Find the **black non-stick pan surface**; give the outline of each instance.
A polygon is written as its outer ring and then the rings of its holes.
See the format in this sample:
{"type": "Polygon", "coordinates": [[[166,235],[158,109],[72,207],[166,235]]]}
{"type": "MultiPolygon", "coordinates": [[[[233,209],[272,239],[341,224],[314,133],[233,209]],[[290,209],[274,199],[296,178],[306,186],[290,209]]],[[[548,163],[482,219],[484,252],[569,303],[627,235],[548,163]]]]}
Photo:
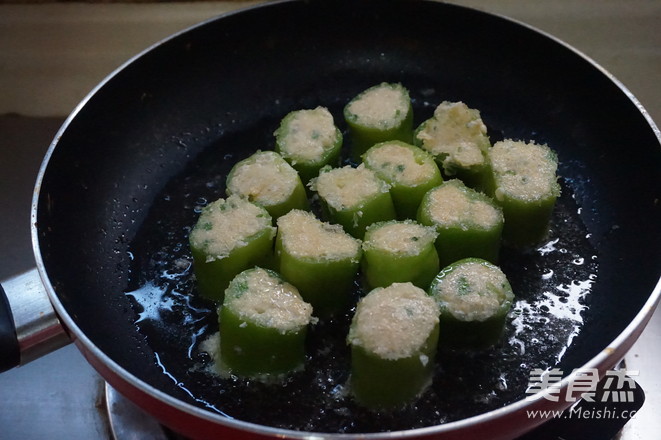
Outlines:
{"type": "Polygon", "coordinates": [[[54,144],[41,182],[36,222],[38,245],[46,272],[57,296],[56,306],[71,318],[73,334],[81,334],[134,377],[179,399],[222,415],[279,428],[323,432],[372,432],[432,426],[472,416],[525,398],[531,369],[557,367],[567,375],[603,351],[637,315],[654,290],[661,266],[660,147],[653,125],[628,92],[600,68],[560,42],[518,23],[473,10],[429,1],[334,1],[278,2],[216,19],[180,34],[142,54],[104,82],[72,116],[54,144]],[[361,90],[384,81],[401,83],[411,91],[416,124],[429,117],[441,100],[460,101],[481,111],[492,141],[509,138],[546,143],[558,153],[561,192],[548,240],[525,252],[504,248],[500,260],[517,296],[502,345],[483,352],[440,351],[434,383],[417,403],[396,413],[375,415],[355,405],[346,391],[349,357],[344,339],[351,312],[311,330],[307,368],[280,385],[266,385],[237,378],[220,378],[209,371],[212,363],[203,343],[217,332],[215,305],[196,296],[187,236],[202,206],[224,195],[224,180],[231,165],[259,149],[273,149],[273,132],[283,116],[294,109],[328,106],[342,130],[341,108],[361,90]]]}

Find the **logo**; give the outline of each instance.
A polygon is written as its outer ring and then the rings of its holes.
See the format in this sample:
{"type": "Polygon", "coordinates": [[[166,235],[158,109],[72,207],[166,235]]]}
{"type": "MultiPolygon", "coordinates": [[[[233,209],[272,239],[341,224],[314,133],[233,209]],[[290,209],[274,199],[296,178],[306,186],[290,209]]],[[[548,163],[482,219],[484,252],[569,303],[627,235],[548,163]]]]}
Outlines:
{"type": "Polygon", "coordinates": [[[620,369],[606,371],[601,377],[597,369],[587,368],[573,369],[572,379],[563,390],[560,385],[564,373],[559,368],[546,369],[533,369],[530,373],[526,400],[532,400],[540,397],[553,402],[569,402],[573,405],[566,410],[528,410],[528,418],[597,420],[602,419],[620,420],[625,423],[630,419],[634,418],[644,399],[637,391],[637,384],[632,377],[639,376],[639,371],[620,369]]]}
{"type": "Polygon", "coordinates": [[[540,391],[543,398],[550,401],[557,402],[561,399],[565,402],[575,402],[578,396],[588,402],[616,403],[623,402],[633,402],[636,383],[631,376],[638,376],[640,371],[628,370],[607,370],[604,377],[600,377],[598,369],[590,368],[579,368],[572,371],[574,378],[563,392],[560,385],[564,372],[556,367],[548,370],[536,369],[531,370],[528,385],[526,400],[533,400],[540,391]],[[597,389],[602,378],[603,385],[598,393],[597,389]]]}

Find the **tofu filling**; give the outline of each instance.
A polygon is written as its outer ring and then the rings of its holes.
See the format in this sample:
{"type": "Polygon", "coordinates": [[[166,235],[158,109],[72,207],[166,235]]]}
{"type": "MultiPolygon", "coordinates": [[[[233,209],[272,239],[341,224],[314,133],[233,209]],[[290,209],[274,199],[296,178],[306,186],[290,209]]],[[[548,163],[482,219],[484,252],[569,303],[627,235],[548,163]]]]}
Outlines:
{"type": "Polygon", "coordinates": [[[324,154],[334,146],[337,139],[337,134],[332,115],[325,107],[318,107],[311,110],[302,110],[295,112],[293,116],[288,120],[285,133],[281,143],[284,148],[283,155],[292,159],[292,163],[317,161],[322,158],[324,154]]]}
{"type": "Polygon", "coordinates": [[[274,328],[282,332],[294,331],[309,324],[312,318],[312,306],[302,299],[296,287],[274,276],[262,268],[257,268],[245,272],[241,275],[242,279],[233,281],[232,286],[235,290],[232,295],[227,295],[224,307],[229,307],[240,317],[263,327],[274,328]]]}
{"type": "Polygon", "coordinates": [[[347,111],[353,115],[357,124],[385,129],[394,128],[404,119],[408,111],[409,105],[408,93],[402,87],[388,84],[383,84],[379,86],[371,88],[362,93],[348,104],[347,111]]]}
{"type": "Polygon", "coordinates": [[[424,249],[435,241],[437,234],[434,228],[421,225],[412,221],[403,221],[401,222],[390,222],[377,225],[368,229],[363,245],[363,249],[368,250],[379,250],[394,254],[407,255],[419,255],[424,249]]]}
{"type": "Polygon", "coordinates": [[[237,196],[231,196],[226,199],[220,199],[210,204],[203,210],[197,223],[191,232],[190,241],[193,247],[204,250],[207,255],[207,262],[226,258],[235,249],[245,246],[251,237],[265,230],[269,230],[271,236],[275,236],[275,229],[271,225],[271,218],[264,209],[237,196]]]}
{"type": "Polygon", "coordinates": [[[416,157],[413,149],[394,143],[389,143],[381,145],[375,149],[371,149],[365,159],[371,168],[377,170],[384,175],[391,181],[400,183],[409,186],[415,186],[424,183],[433,177],[435,165],[424,161],[423,157],[416,157]]]}
{"type": "Polygon", "coordinates": [[[533,142],[529,143],[509,140],[505,140],[495,143],[490,153],[490,158],[496,182],[495,198],[499,200],[509,197],[525,201],[533,201],[547,198],[557,193],[557,184],[556,180],[557,162],[554,155],[546,145],[540,145],[533,142]]]}
{"type": "Polygon", "coordinates": [[[247,198],[251,201],[266,205],[271,205],[284,202],[293,193],[299,179],[296,171],[277,153],[270,151],[265,151],[257,153],[238,165],[233,171],[228,182],[228,191],[233,194],[237,194],[247,198]]]}
{"type": "Polygon", "coordinates": [[[467,227],[472,226],[476,226],[485,229],[493,228],[497,224],[502,221],[502,213],[496,208],[485,201],[471,196],[466,189],[452,183],[454,181],[449,181],[443,185],[436,188],[430,192],[427,207],[429,215],[433,222],[438,225],[444,227],[463,226],[467,227]]]}
{"type": "Polygon", "coordinates": [[[496,267],[477,262],[469,262],[459,265],[445,276],[437,285],[434,294],[440,306],[449,312],[456,318],[463,321],[483,321],[497,314],[505,301],[512,299],[512,295],[507,287],[508,283],[505,274],[496,267]]]}
{"type": "Polygon", "coordinates": [[[279,218],[277,222],[283,247],[292,255],[299,258],[308,258],[324,260],[354,259],[358,257],[360,248],[360,241],[347,234],[340,225],[329,224],[318,220],[313,214],[299,210],[293,210],[279,218]]]}
{"type": "Polygon", "coordinates": [[[356,168],[349,166],[329,170],[321,173],[312,183],[312,188],[318,192],[319,196],[325,200],[330,206],[337,210],[341,210],[350,209],[358,207],[368,200],[381,193],[387,193],[389,190],[389,185],[385,182],[377,177],[373,171],[366,168],[361,164],[356,168]]]}
{"type": "Polygon", "coordinates": [[[388,287],[375,289],[362,299],[358,304],[348,338],[350,344],[359,346],[381,358],[393,360],[410,357],[418,353],[422,348],[439,321],[439,310],[436,302],[421,289],[410,283],[395,283],[388,287]]]}
{"type": "Polygon", "coordinates": [[[435,110],[433,118],[429,119],[417,134],[417,138],[421,141],[423,149],[440,158],[443,166],[446,171],[458,166],[462,168],[467,168],[484,165],[486,161],[484,153],[489,147],[489,140],[487,136],[487,128],[481,119],[479,111],[468,107],[462,102],[450,102],[444,101],[435,110]]]}

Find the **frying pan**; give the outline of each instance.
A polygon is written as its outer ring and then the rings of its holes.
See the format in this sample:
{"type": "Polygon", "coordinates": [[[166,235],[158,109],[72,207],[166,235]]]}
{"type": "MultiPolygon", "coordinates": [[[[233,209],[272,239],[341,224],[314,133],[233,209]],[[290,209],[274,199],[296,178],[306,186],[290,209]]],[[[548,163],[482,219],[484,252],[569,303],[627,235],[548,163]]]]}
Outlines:
{"type": "MultiPolygon", "coordinates": [[[[526,410],[568,407],[568,398],[555,402],[537,396],[525,399],[530,370],[557,368],[564,372],[563,389],[575,378],[574,368],[589,367],[604,372],[620,360],[648,322],[660,296],[661,232],[659,132],[635,98],[600,67],[557,40],[517,23],[471,9],[429,1],[335,1],[278,1],[214,19],[172,37],[132,60],[97,87],[67,120],[53,142],[38,177],[32,215],[32,231],[39,276],[67,336],[111,385],[172,429],[193,438],[240,437],[334,438],[362,433],[368,438],[513,438],[544,421],[526,416],[526,410]],[[346,395],[347,358],[342,331],[348,316],[314,329],[306,371],[279,387],[215,377],[206,370],[210,362],[203,340],[214,335],[214,306],[195,296],[186,246],[187,234],[201,206],[224,194],[224,177],[233,163],[259,149],[272,148],[272,132],[288,110],[324,105],[330,108],[342,128],[339,110],[356,93],[381,81],[400,82],[410,90],[419,123],[443,100],[461,100],[480,110],[493,141],[506,137],[548,143],[559,155],[562,192],[547,244],[527,252],[504,249],[503,266],[519,298],[502,346],[482,353],[443,352],[432,389],[417,404],[396,414],[373,414],[355,406],[346,395]]],[[[14,366],[18,353],[11,329],[2,333],[3,367],[14,366]]],[[[49,327],[38,333],[62,340],[61,334],[49,327]]],[[[21,297],[7,288],[11,305],[21,297]]]]}

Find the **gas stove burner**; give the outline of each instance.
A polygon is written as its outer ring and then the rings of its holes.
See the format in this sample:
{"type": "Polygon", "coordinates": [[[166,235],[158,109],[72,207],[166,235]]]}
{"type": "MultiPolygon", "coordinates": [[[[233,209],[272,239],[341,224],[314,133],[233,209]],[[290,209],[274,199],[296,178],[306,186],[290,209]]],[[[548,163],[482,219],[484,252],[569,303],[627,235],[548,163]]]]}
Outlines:
{"type": "Polygon", "coordinates": [[[106,382],[105,387],[105,399],[110,427],[113,440],[175,440],[177,437],[164,427],[156,420],[123,396],[106,382]]]}

